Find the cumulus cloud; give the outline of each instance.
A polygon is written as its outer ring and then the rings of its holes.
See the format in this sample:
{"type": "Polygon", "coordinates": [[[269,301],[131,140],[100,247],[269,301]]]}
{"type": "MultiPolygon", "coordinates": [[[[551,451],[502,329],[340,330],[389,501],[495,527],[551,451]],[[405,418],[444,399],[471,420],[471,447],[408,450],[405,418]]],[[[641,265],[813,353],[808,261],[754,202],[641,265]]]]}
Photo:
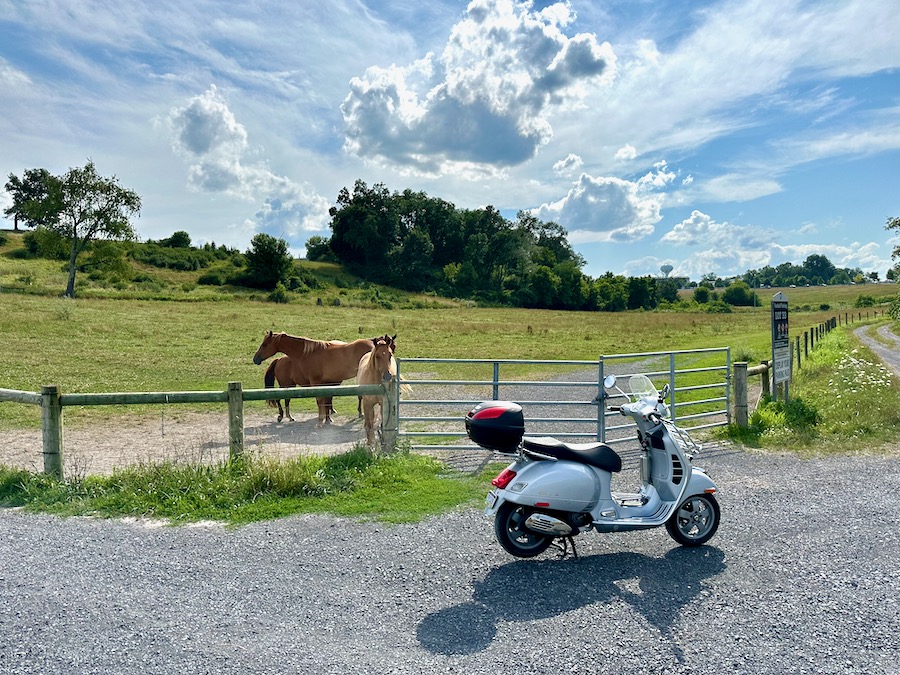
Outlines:
{"type": "Polygon", "coordinates": [[[186,105],[171,110],[166,121],[169,127],[174,150],[189,161],[188,182],[193,189],[205,192],[222,193],[264,203],[250,220],[245,223],[254,229],[289,238],[304,231],[323,230],[327,225],[329,202],[306,184],[299,184],[276,174],[262,161],[254,160],[245,128],[238,122],[217,88],[213,84],[206,92],[189,100],[186,105]]]}
{"type": "Polygon", "coordinates": [[[573,153],[571,153],[565,158],[553,164],[553,171],[561,175],[568,175],[580,170],[583,164],[583,160],[580,156],[573,153]]]}
{"type": "Polygon", "coordinates": [[[774,244],[776,234],[772,231],[764,228],[734,225],[727,222],[718,222],[707,214],[694,210],[689,217],[676,225],[660,239],[664,243],[691,246],[707,246],[720,250],[739,248],[747,248],[764,249],[774,244]]]}
{"type": "Polygon", "coordinates": [[[610,81],[615,69],[616,57],[609,43],[599,44],[593,34],[566,35],[562,30],[575,18],[567,4],[557,3],[533,12],[531,3],[518,3],[511,0],[472,0],[462,19],[453,27],[447,44],[440,55],[430,54],[407,66],[370,67],[364,75],[351,79],[350,90],[341,107],[345,124],[345,150],[352,154],[427,175],[477,170],[493,172],[527,161],[553,136],[550,116],[554,109],[573,104],[600,81],[610,81]]]}
{"type": "Polygon", "coordinates": [[[737,275],[749,270],[786,263],[801,264],[811,255],[823,255],[840,268],[859,268],[865,271],[887,269],[891,266],[880,245],[873,242],[864,244],[857,242],[847,245],[812,243],[795,244],[779,242],[781,235],[767,228],[735,225],[727,222],[719,222],[707,214],[697,210],[661,237],[661,243],[695,249],[679,263],[675,263],[675,274],[697,278],[714,270],[721,276],[737,275]]]}
{"type": "Polygon", "coordinates": [[[621,161],[634,160],[637,156],[637,151],[632,145],[626,145],[616,151],[615,155],[615,159],[621,161]]]}
{"type": "Polygon", "coordinates": [[[540,219],[559,223],[569,231],[569,241],[573,244],[596,242],[621,242],[641,239],[653,233],[655,224],[660,221],[661,195],[643,190],[638,183],[614,177],[593,177],[583,173],[564,198],[554,202],[545,204],[531,211],[540,219]]]}

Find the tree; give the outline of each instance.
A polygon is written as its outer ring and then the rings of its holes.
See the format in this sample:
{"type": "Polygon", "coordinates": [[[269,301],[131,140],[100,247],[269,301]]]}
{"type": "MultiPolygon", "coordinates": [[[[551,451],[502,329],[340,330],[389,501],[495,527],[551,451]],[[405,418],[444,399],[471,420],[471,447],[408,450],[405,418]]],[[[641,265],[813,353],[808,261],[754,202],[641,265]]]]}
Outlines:
{"type": "MultiPolygon", "coordinates": [[[[885,226],[885,230],[894,230],[900,233],[900,217],[894,217],[888,219],[885,226]]],[[[892,259],[900,258],[900,243],[894,246],[892,253],[892,259]]]]}
{"type": "Polygon", "coordinates": [[[250,247],[245,254],[247,263],[246,283],[254,287],[266,289],[275,289],[277,285],[286,281],[293,266],[293,260],[288,253],[287,243],[283,240],[264,233],[259,233],[252,238],[250,247]]]}
{"type": "Polygon", "coordinates": [[[55,212],[54,205],[48,200],[52,175],[45,169],[28,169],[23,174],[22,179],[11,173],[4,187],[11,196],[13,201],[12,205],[4,209],[4,215],[13,217],[14,225],[14,230],[18,230],[18,224],[20,220],[28,227],[34,227],[51,224],[55,219],[55,212]]]}
{"type": "Polygon", "coordinates": [[[755,292],[753,292],[745,282],[741,280],[737,280],[727,287],[722,294],[722,300],[727,303],[733,306],[758,306],[761,304],[755,292]]]}
{"type": "Polygon", "coordinates": [[[107,179],[98,175],[91,160],[82,168],[72,168],[61,177],[46,174],[46,194],[40,199],[34,199],[25,203],[20,214],[28,223],[37,223],[65,238],[69,244],[68,278],[65,296],[74,297],[78,256],[96,239],[134,240],[136,236],[129,219],[139,214],[141,203],[139,196],[133,191],[120,187],[115,176],[107,179]]]}

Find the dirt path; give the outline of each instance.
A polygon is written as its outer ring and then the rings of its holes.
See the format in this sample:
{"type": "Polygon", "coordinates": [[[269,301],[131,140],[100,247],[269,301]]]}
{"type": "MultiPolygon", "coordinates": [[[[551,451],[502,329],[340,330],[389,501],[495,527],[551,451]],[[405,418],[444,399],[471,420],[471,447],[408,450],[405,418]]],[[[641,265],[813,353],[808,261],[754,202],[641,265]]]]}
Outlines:
{"type": "Polygon", "coordinates": [[[900,338],[890,330],[890,325],[881,325],[876,331],[881,338],[886,342],[894,344],[889,346],[867,334],[868,327],[864,326],[854,330],[854,334],[883,361],[885,365],[891,369],[900,377],[900,338]]]}
{"type": "MultiPolygon", "coordinates": [[[[159,417],[146,417],[136,420],[117,416],[115,423],[85,427],[75,424],[66,424],[64,428],[64,468],[67,476],[82,476],[90,474],[109,474],[116,468],[138,464],[157,463],[167,460],[188,463],[217,463],[228,457],[228,422],[226,413],[167,413],[162,410],[159,417]]],[[[365,438],[362,420],[335,416],[335,424],[319,429],[313,412],[294,412],[295,422],[276,423],[274,412],[245,412],[245,452],[287,458],[307,454],[335,454],[348,451],[365,438]]],[[[0,464],[43,472],[42,438],[40,429],[0,431],[0,464]]]]}

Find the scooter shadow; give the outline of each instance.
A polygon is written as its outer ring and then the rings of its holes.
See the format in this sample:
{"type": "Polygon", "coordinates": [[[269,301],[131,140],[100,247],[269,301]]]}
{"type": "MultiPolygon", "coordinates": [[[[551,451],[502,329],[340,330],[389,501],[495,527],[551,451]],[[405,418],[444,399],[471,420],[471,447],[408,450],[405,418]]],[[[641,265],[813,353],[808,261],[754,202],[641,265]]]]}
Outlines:
{"type": "MultiPolygon", "coordinates": [[[[589,556],[576,559],[516,561],[493,570],[480,582],[475,581],[472,601],[440,610],[424,618],[417,629],[417,636],[422,647],[433,653],[448,655],[472,654],[487,648],[495,637],[497,620],[523,622],[550,618],[594,603],[620,601],[627,602],[664,636],[671,637],[673,627],[681,612],[703,589],[703,580],[719,575],[725,568],[725,554],[719,549],[708,545],[696,548],[675,547],[661,558],[626,552],[589,556]]],[[[682,661],[681,649],[674,644],[677,660],[682,661]]]]}

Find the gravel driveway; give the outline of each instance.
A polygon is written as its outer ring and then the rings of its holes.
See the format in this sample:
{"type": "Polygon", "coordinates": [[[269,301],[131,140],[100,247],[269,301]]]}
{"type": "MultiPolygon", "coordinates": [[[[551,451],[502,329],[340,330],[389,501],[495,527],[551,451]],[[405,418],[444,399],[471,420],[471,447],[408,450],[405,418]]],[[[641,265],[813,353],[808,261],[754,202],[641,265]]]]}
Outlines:
{"type": "Polygon", "coordinates": [[[614,535],[585,534],[578,538],[580,559],[557,560],[549,552],[535,561],[516,561],[501,550],[479,508],[469,508],[416,525],[388,526],[317,516],[295,517],[228,530],[216,525],[171,528],[138,522],[56,518],[0,509],[0,673],[498,673],[900,673],[900,532],[895,519],[900,506],[900,476],[896,457],[843,457],[810,461],[734,451],[720,445],[701,461],[721,487],[722,526],[710,546],[686,550],[675,545],[662,530],[614,535]]]}

